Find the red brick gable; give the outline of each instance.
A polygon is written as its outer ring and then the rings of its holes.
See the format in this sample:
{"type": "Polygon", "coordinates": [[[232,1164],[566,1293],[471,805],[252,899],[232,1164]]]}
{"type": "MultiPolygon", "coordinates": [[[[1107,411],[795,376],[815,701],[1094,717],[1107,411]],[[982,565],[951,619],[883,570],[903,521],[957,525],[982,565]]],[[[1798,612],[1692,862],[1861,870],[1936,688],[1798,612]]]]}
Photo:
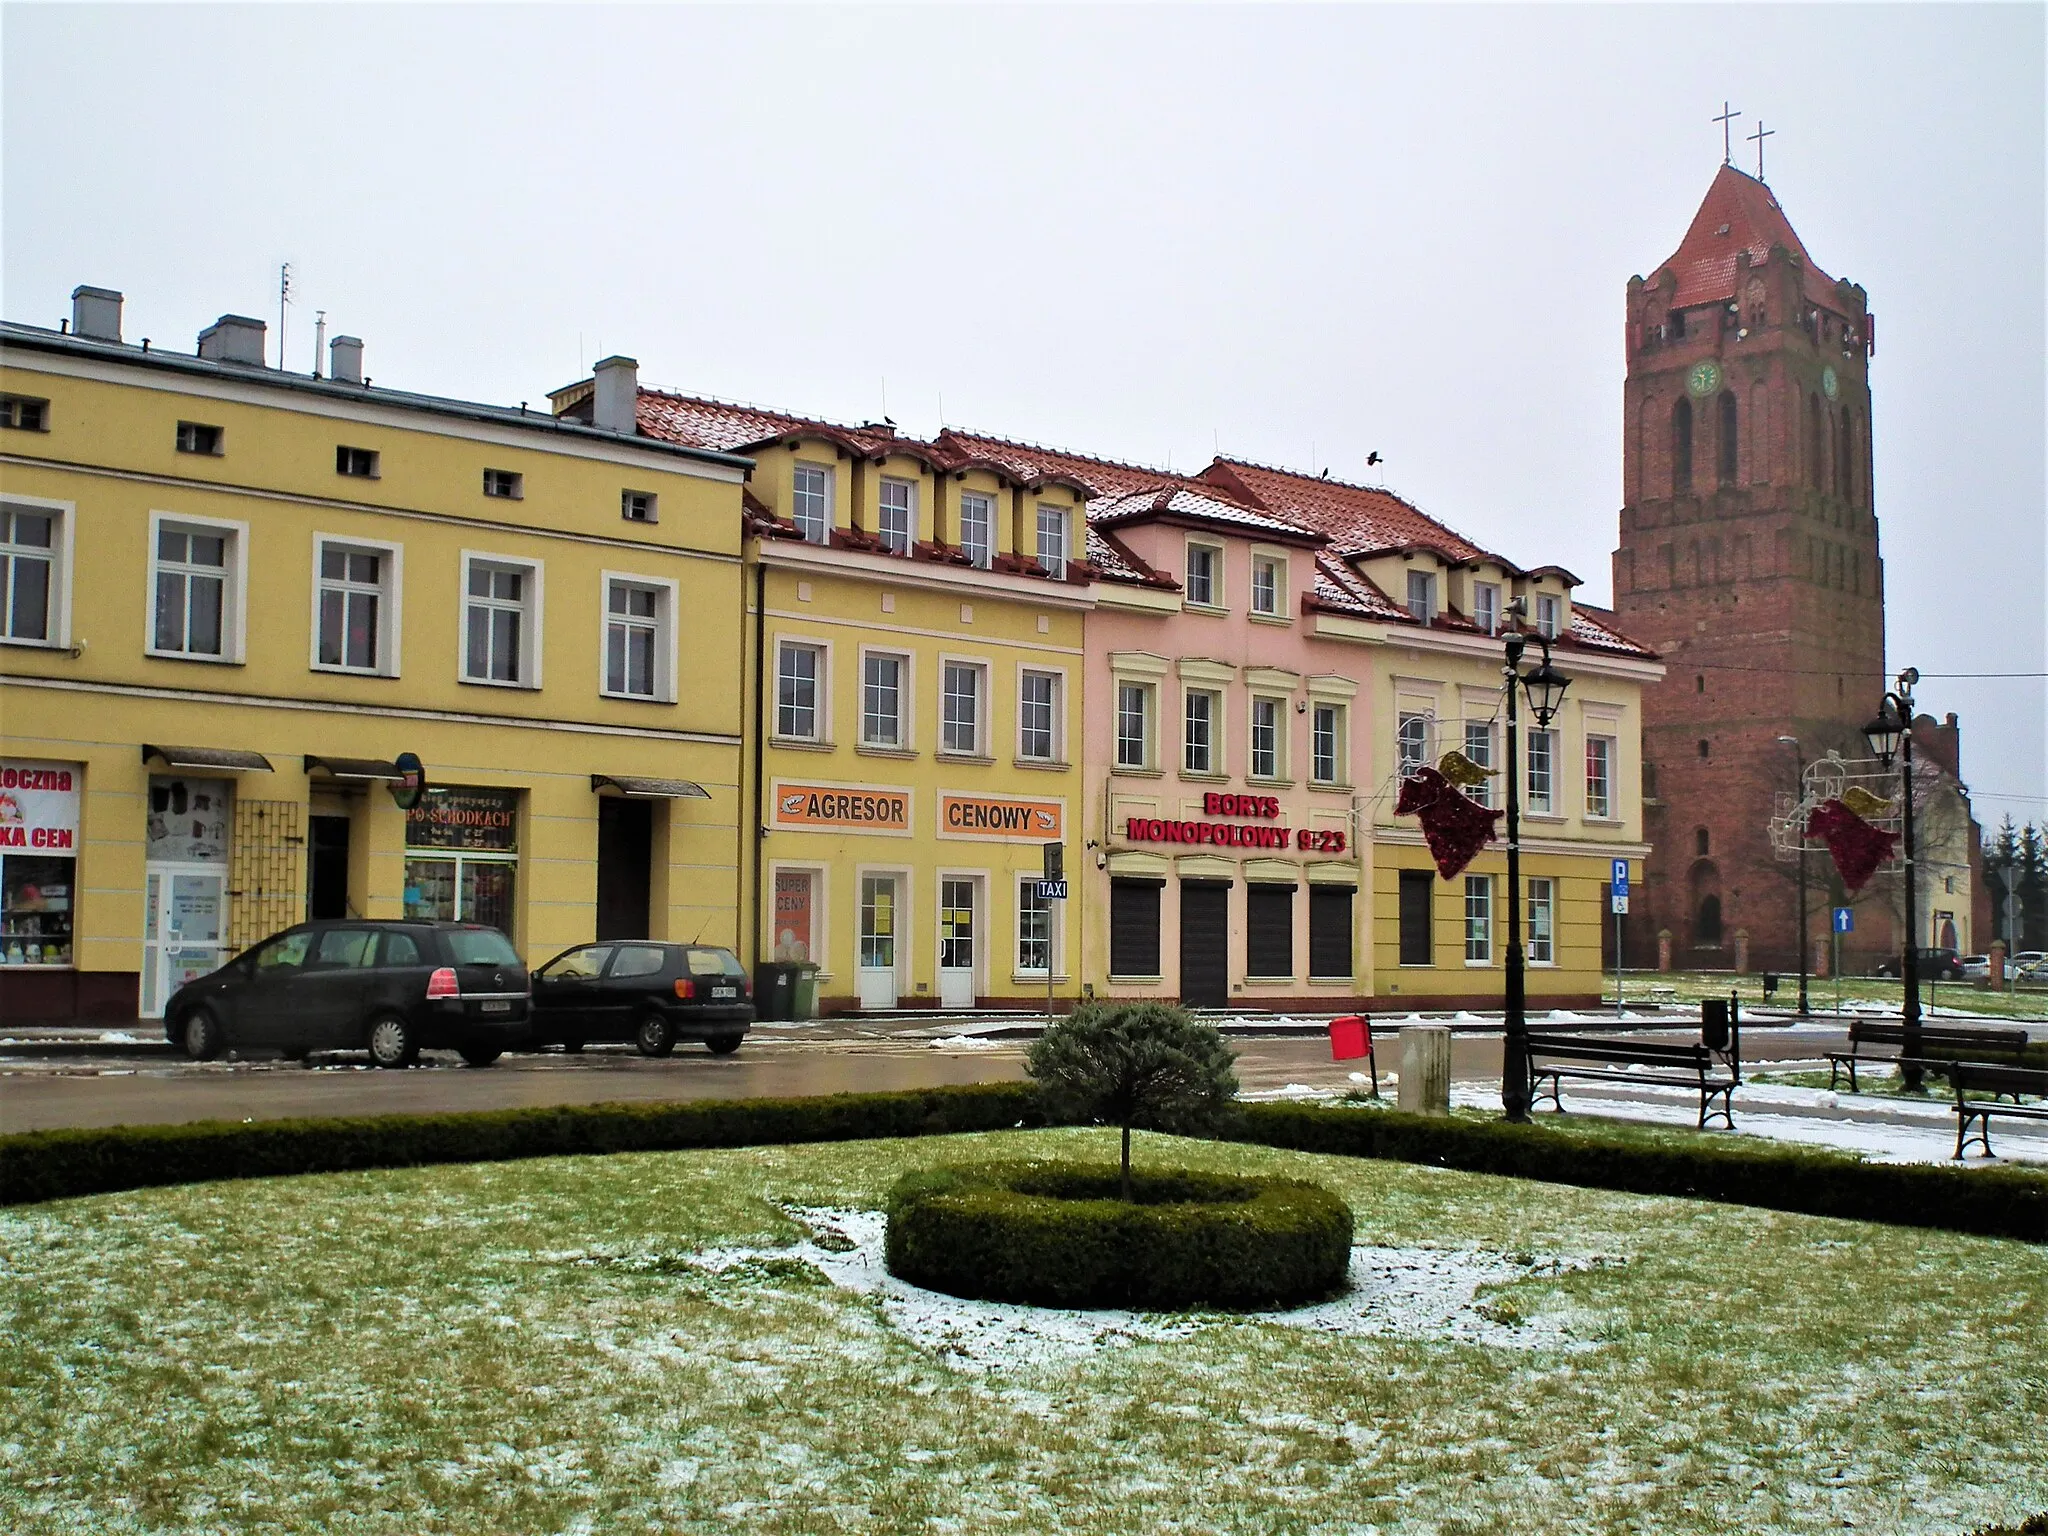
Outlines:
{"type": "Polygon", "coordinates": [[[1678,280],[1674,307],[1684,307],[1736,299],[1736,253],[1748,250],[1752,267],[1762,266],[1774,245],[1783,245],[1802,264],[1802,290],[1809,302],[1839,308],[1834,281],[1814,263],[1767,185],[1725,164],[1719,170],[1678,249],[1656,271],[1671,270],[1678,280]]]}

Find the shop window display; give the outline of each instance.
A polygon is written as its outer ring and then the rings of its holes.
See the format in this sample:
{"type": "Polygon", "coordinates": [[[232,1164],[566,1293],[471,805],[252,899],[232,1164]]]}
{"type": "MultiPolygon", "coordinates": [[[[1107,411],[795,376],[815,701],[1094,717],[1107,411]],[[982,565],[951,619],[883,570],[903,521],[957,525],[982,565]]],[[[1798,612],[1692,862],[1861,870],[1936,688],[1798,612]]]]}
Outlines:
{"type": "Polygon", "coordinates": [[[10,760],[0,763],[0,964],[9,967],[70,967],[74,962],[75,847],[77,840],[82,769],[76,764],[10,760]]]}

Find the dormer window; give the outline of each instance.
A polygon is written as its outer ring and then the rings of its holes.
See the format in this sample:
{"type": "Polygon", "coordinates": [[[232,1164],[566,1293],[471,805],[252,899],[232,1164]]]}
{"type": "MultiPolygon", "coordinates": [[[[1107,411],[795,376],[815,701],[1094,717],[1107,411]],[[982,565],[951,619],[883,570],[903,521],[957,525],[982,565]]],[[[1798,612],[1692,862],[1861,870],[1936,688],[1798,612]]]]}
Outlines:
{"type": "Polygon", "coordinates": [[[1536,597],[1536,626],[1538,634],[1546,638],[1557,639],[1562,633],[1563,600],[1555,595],[1543,594],[1536,597]]]}
{"type": "Polygon", "coordinates": [[[880,516],[878,532],[883,549],[891,554],[909,555],[912,547],[915,523],[913,483],[885,478],[880,484],[880,516]]]}
{"type": "Polygon", "coordinates": [[[992,563],[995,504],[991,496],[975,493],[963,493],[960,499],[960,547],[972,565],[980,569],[988,569],[992,563]]]}
{"type": "Polygon", "coordinates": [[[1187,547],[1185,593],[1188,604],[1206,607],[1220,606],[1222,602],[1222,584],[1221,580],[1222,550],[1215,546],[1190,542],[1187,547]]]}
{"type": "Polygon", "coordinates": [[[1502,591],[1498,583],[1474,582],[1474,621],[1484,634],[1491,635],[1497,634],[1500,626],[1502,591]]]}
{"type": "Polygon", "coordinates": [[[832,519],[830,497],[831,480],[828,470],[818,466],[798,464],[793,472],[792,515],[796,528],[807,543],[820,544],[829,542],[832,519]]]}
{"type": "Polygon", "coordinates": [[[1037,528],[1038,562],[1044,573],[1056,579],[1065,579],[1068,556],[1068,515],[1065,509],[1040,503],[1037,509],[1037,528]]]}
{"type": "Polygon", "coordinates": [[[1282,612],[1282,594],[1284,586],[1284,566],[1278,557],[1266,555],[1254,555],[1251,565],[1251,609],[1256,614],[1277,618],[1282,612]]]}
{"type": "Polygon", "coordinates": [[[1436,578],[1433,573],[1411,570],[1407,577],[1407,605],[1410,613],[1419,623],[1430,624],[1437,615],[1436,578]]]}

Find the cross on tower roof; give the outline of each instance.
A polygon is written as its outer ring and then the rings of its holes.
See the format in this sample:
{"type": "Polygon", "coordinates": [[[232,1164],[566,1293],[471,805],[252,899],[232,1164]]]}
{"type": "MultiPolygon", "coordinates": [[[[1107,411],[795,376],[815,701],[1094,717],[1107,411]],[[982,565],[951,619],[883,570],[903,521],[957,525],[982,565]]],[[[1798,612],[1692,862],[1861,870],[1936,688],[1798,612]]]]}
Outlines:
{"type": "Polygon", "coordinates": [[[1747,136],[1748,140],[1757,144],[1758,166],[1757,178],[1760,182],[1765,180],[1764,169],[1764,139],[1775,134],[1776,130],[1767,130],[1760,117],[1757,133],[1747,136]]]}
{"type": "Polygon", "coordinates": [[[1724,109],[1722,114],[1712,119],[1722,125],[1724,130],[1724,164],[1732,164],[1732,142],[1731,125],[1733,119],[1742,115],[1742,113],[1731,109],[1729,104],[1724,99],[1724,109]]]}

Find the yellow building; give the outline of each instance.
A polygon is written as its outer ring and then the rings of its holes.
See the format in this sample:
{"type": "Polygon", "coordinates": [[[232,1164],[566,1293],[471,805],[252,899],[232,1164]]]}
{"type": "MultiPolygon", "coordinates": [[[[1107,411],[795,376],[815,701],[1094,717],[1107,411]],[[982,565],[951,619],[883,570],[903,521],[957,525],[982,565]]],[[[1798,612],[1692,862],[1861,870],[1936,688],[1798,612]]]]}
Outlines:
{"type": "Polygon", "coordinates": [[[0,875],[7,911],[0,947],[0,1018],[150,1015],[177,984],[251,941],[308,916],[463,916],[502,926],[532,963],[599,934],[734,941],[744,849],[741,503],[745,458],[632,436],[633,364],[601,363],[594,423],[372,387],[357,340],[337,338],[326,379],[265,367],[263,324],[229,315],[201,335],[196,355],[121,341],[119,294],[81,287],[69,331],[0,328],[0,589],[0,875]],[[431,793],[409,812],[388,791],[403,753],[422,759],[431,793]]]}
{"type": "MultiPolygon", "coordinates": [[[[1085,615],[1092,600],[1092,568],[1079,557],[1085,488],[1061,474],[1027,475],[872,424],[852,428],[706,400],[642,391],[640,430],[671,442],[750,456],[756,464],[748,491],[750,786],[760,857],[744,871],[759,958],[816,963],[820,1008],[1037,1007],[1079,994],[1076,902],[1038,898],[1045,844],[1058,844],[1073,865],[1082,786],[1079,741],[1085,615]]],[[[556,409],[575,417],[594,409],[595,385],[588,381],[555,394],[556,409]]]]}

